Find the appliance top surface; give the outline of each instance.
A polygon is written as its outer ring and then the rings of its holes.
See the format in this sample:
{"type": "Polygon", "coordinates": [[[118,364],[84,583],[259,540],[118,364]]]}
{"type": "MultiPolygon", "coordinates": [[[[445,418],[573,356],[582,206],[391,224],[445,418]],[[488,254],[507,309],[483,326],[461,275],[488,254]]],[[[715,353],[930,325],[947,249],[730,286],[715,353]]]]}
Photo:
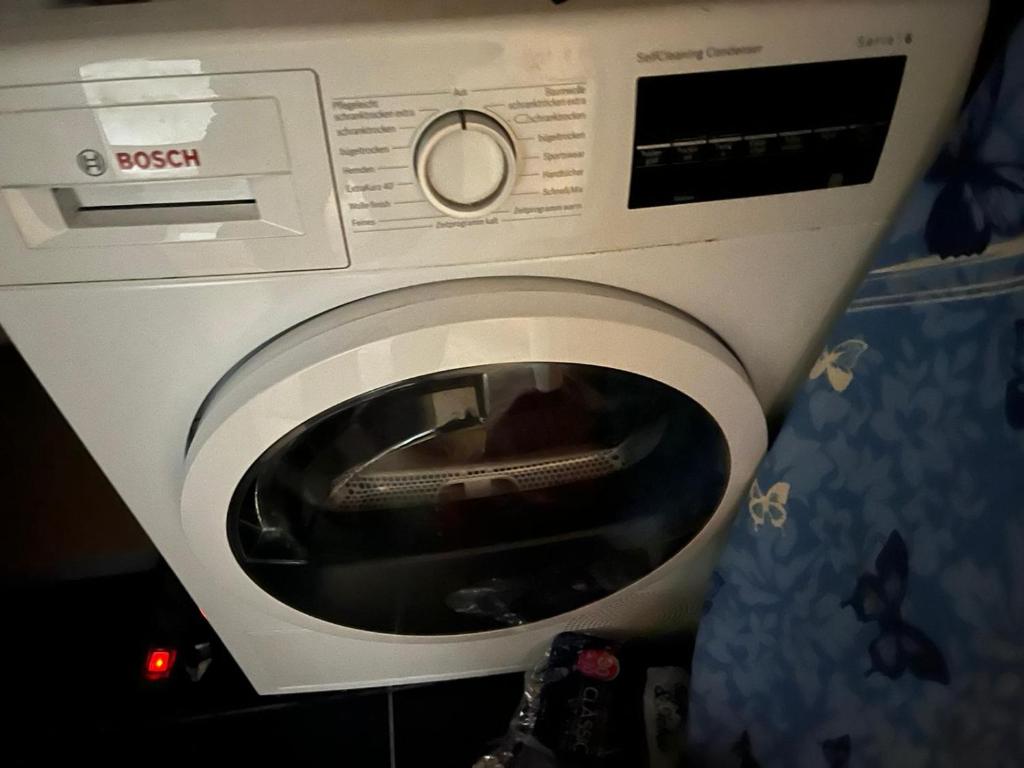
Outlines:
{"type": "MultiPolygon", "coordinates": [[[[188,35],[186,44],[200,47],[240,41],[265,48],[268,37],[252,38],[252,31],[289,38],[301,27],[305,40],[318,32],[333,36],[341,28],[348,33],[379,34],[381,27],[392,33],[435,33],[438,28],[473,28],[488,38],[516,32],[517,25],[535,23],[543,25],[574,24],[586,15],[597,26],[573,27],[574,36],[585,37],[615,32],[624,19],[647,19],[648,32],[654,34],[666,18],[685,18],[690,25],[726,25],[746,36],[752,23],[778,17],[795,19],[807,13],[824,17],[835,12],[859,14],[871,28],[850,30],[856,33],[896,33],[908,13],[941,21],[944,8],[973,8],[980,12],[983,23],[987,0],[715,0],[700,2],[696,0],[592,0],[559,4],[546,0],[520,0],[511,3],[488,0],[350,0],[343,2],[320,0],[286,3],[275,0],[161,0],[90,5],[61,0],[0,0],[0,60],[28,47],[86,39],[100,46],[105,39],[122,40],[133,37],[156,37],[170,44],[180,35],[188,35]],[[888,27],[878,23],[879,18],[894,22],[888,27]],[[203,38],[201,32],[212,32],[216,37],[203,38]]],[[[0,72],[0,83],[41,82],[37,77],[21,78],[46,69],[46,62],[32,61],[0,72]]],[[[766,26],[757,33],[779,40],[805,36],[806,28],[770,29],[766,26]]],[[[99,54],[102,49],[69,47],[57,52],[81,59],[99,54]]],[[[813,17],[800,19],[813,28],[817,20],[813,17]]],[[[786,59],[781,50],[775,49],[776,58],[786,59]]],[[[823,38],[817,45],[827,53],[823,38]]]]}
{"type": "Polygon", "coordinates": [[[82,7],[18,2],[0,6],[0,253],[0,285],[233,275],[332,269],[363,271],[511,262],[740,239],[837,227],[881,226],[920,171],[955,113],[984,21],[984,0],[723,0],[719,2],[458,2],[156,2],[82,7]],[[444,143],[461,136],[475,137],[473,158],[444,143]]]}
{"type": "MultiPolygon", "coordinates": [[[[549,16],[625,9],[690,8],[705,15],[726,6],[754,8],[839,5],[835,0],[679,0],[592,0],[555,3],[550,0],[517,0],[513,2],[496,2],[490,0],[348,0],[339,3],[328,0],[304,0],[298,3],[283,3],[276,0],[159,0],[90,5],[66,0],[0,0],[0,17],[6,24],[2,35],[6,38],[15,25],[27,27],[46,22],[46,29],[39,29],[39,37],[91,36],[92,32],[75,23],[89,17],[118,16],[118,28],[112,32],[119,34],[148,31],[141,26],[141,20],[161,15],[174,23],[162,31],[228,28],[277,27],[281,28],[314,24],[362,24],[482,19],[527,15],[549,16]],[[68,18],[62,30],[55,15],[68,18]]],[[[843,4],[882,7],[895,4],[890,0],[844,0],[843,4]]],[[[949,0],[902,0],[901,4],[933,5],[948,4],[949,0]]]]}

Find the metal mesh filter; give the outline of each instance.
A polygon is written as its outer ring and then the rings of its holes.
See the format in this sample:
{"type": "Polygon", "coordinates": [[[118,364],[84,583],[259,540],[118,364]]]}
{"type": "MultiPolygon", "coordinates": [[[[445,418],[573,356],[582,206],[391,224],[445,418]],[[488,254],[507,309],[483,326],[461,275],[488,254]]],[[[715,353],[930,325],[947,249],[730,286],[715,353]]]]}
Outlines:
{"type": "Polygon", "coordinates": [[[353,476],[344,476],[336,480],[330,492],[330,500],[338,511],[352,511],[390,508],[434,503],[443,491],[457,488],[465,498],[476,498],[512,492],[528,492],[600,478],[621,470],[641,460],[655,448],[664,430],[664,423],[635,433],[621,443],[610,448],[564,455],[550,458],[515,462],[468,464],[456,467],[418,469],[376,472],[363,471],[353,476]]]}

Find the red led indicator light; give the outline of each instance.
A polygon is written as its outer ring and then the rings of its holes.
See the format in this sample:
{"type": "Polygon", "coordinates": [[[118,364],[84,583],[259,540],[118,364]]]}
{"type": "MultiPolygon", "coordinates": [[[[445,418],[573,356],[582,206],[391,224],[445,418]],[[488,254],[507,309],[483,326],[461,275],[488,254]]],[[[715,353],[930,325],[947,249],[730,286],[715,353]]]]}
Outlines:
{"type": "Polygon", "coordinates": [[[148,652],[145,668],[146,678],[150,680],[155,680],[164,679],[168,677],[174,664],[177,651],[164,649],[153,649],[148,652]]]}

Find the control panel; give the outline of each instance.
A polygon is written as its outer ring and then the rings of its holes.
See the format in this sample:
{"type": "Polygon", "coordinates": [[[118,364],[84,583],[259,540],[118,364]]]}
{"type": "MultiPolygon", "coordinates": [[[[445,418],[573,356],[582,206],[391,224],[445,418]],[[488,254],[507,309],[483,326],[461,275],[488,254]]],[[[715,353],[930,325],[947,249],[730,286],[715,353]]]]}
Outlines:
{"type": "Polygon", "coordinates": [[[873,178],[886,141],[906,63],[905,56],[883,57],[639,78],[637,89],[636,120],[629,207],[640,208],[796,192],[869,183],[873,178]]]}
{"type": "Polygon", "coordinates": [[[376,233],[492,228],[514,224],[518,233],[525,227],[565,227],[565,219],[579,218],[584,211],[586,171],[590,139],[589,84],[579,81],[359,96],[338,96],[331,101],[329,128],[342,183],[339,190],[343,218],[356,250],[376,233]],[[559,217],[560,224],[547,221],[559,217]]]}
{"type": "Polygon", "coordinates": [[[55,45],[23,67],[26,41],[0,26],[0,126],[0,284],[118,280],[338,269],[355,271],[408,270],[544,260],[620,252],[641,270],[648,248],[785,235],[827,228],[880,228],[947,134],[969,76],[984,0],[774,0],[770,3],[570,3],[509,10],[484,0],[467,0],[449,14],[424,3],[320,3],[252,13],[253,29],[228,26],[189,42],[183,59],[179,21],[168,4],[152,3],[139,13],[169,14],[160,25],[127,26],[85,62],[81,46],[55,45]]]}

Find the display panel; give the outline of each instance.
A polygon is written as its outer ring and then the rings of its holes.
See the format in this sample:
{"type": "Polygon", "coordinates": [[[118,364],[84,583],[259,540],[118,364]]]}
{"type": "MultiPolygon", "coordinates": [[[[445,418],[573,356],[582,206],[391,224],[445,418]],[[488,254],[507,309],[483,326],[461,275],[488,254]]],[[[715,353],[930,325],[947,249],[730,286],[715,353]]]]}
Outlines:
{"type": "Polygon", "coordinates": [[[793,192],[869,183],[874,176],[887,136],[905,68],[906,56],[887,57],[639,78],[637,85],[636,120],[629,208],[641,208],[793,192]]]}

